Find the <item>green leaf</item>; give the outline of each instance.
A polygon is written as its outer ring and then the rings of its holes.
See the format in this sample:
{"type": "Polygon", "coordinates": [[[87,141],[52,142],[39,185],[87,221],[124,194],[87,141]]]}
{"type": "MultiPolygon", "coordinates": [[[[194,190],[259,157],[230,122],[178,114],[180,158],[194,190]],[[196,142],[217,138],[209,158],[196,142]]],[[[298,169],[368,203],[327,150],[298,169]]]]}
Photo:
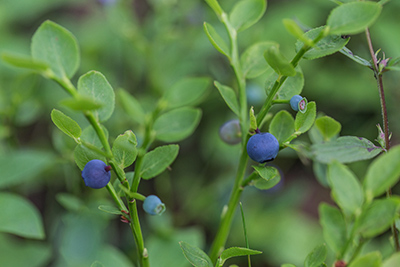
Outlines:
{"type": "Polygon", "coordinates": [[[337,208],[322,202],[319,206],[319,211],[320,223],[323,229],[323,233],[324,239],[327,243],[330,248],[338,255],[342,250],[346,243],[347,239],[346,228],[346,224],[342,213],[337,208]]]}
{"type": "Polygon", "coordinates": [[[253,185],[258,189],[262,190],[266,190],[271,188],[278,184],[281,178],[279,172],[276,168],[268,166],[252,166],[259,176],[259,178],[255,180],[254,179],[253,185]]]}
{"type": "Polygon", "coordinates": [[[140,124],[144,124],[145,120],[145,112],[142,107],[139,101],[133,96],[124,90],[120,89],[122,90],[118,90],[117,94],[121,103],[122,106],[127,114],[128,115],[129,115],[132,120],[140,124]]]}
{"type": "Polygon", "coordinates": [[[382,257],[379,251],[373,251],[375,252],[371,252],[358,258],[357,258],[348,265],[348,267],[381,267],[381,263],[382,257]]]}
{"type": "Polygon", "coordinates": [[[249,114],[249,119],[250,123],[249,132],[251,133],[255,133],[255,132],[258,127],[256,117],[254,113],[254,108],[253,105],[250,109],[249,114]]]}
{"type": "Polygon", "coordinates": [[[60,111],[55,109],[53,109],[51,113],[51,118],[54,124],[63,132],[67,135],[74,139],[80,138],[82,131],[80,127],[77,122],[76,122],[71,118],[60,111]]]}
{"type": "Polygon", "coordinates": [[[209,257],[200,249],[189,244],[185,242],[181,241],[179,243],[187,260],[194,266],[197,267],[213,267],[213,265],[209,257]]]}
{"type": "Polygon", "coordinates": [[[348,57],[357,63],[367,67],[370,68],[372,68],[373,67],[370,61],[369,61],[358,56],[353,54],[353,52],[346,47],[343,47],[339,52],[348,57]]]}
{"type": "Polygon", "coordinates": [[[48,64],[42,62],[37,60],[35,60],[30,57],[23,56],[10,54],[8,53],[2,53],[1,57],[3,61],[7,62],[7,63],[16,67],[25,68],[41,72],[44,72],[49,69],[49,68],[48,64]]]}
{"type": "Polygon", "coordinates": [[[339,133],[341,129],[341,125],[339,122],[328,116],[324,116],[317,118],[315,121],[315,125],[324,138],[325,141],[328,141],[334,137],[336,137],[339,133]]]}
{"type": "MultiPolygon", "coordinates": [[[[80,138],[86,142],[95,146],[99,148],[101,148],[103,147],[102,143],[93,127],[91,125],[87,127],[83,130],[83,131],[80,138]]],[[[106,136],[106,139],[108,139],[109,135],[107,128],[106,128],[102,125],[101,124],[101,129],[102,129],[106,136]]]]}
{"type": "Polygon", "coordinates": [[[255,78],[265,73],[266,71],[271,70],[269,66],[266,62],[263,57],[264,51],[270,47],[279,45],[275,42],[268,41],[266,42],[262,42],[256,43],[251,46],[245,50],[241,56],[240,61],[241,66],[243,74],[246,78],[251,79],[255,78]]]}
{"type": "Polygon", "coordinates": [[[258,21],[259,21],[265,12],[266,8],[266,1],[262,0],[243,0],[237,3],[236,3],[231,12],[229,16],[229,20],[232,26],[238,31],[242,31],[248,28],[253,25],[258,21]]]}
{"type": "Polygon", "coordinates": [[[361,207],[364,199],[361,185],[356,176],[352,173],[348,167],[336,161],[335,161],[328,165],[328,175],[327,175],[329,184],[332,189],[332,195],[336,202],[342,210],[355,214],[359,213],[361,207]]]}
{"type": "Polygon", "coordinates": [[[145,155],[143,159],[143,163],[141,175],[143,179],[149,179],[154,177],[162,173],[165,169],[171,165],[177,156],[179,151],[179,145],[167,145],[165,146],[161,146],[149,152],[145,155]]]}
{"type": "Polygon", "coordinates": [[[394,222],[397,217],[397,213],[400,207],[400,198],[396,197],[391,197],[391,198],[375,200],[373,201],[366,211],[361,214],[358,225],[356,226],[357,232],[361,234],[364,238],[372,238],[384,232],[389,229],[394,222]]]}
{"type": "MultiPolygon", "coordinates": [[[[296,70],[296,74],[295,76],[291,76],[286,79],[280,88],[277,93],[277,99],[288,100],[289,100],[295,95],[300,95],[304,86],[304,76],[300,67],[298,66],[294,69],[296,70]]],[[[278,74],[274,72],[273,74],[268,77],[266,88],[266,94],[269,95],[272,88],[275,83],[278,77],[278,74]]]]}
{"type": "Polygon", "coordinates": [[[371,142],[364,138],[353,136],[343,136],[331,141],[324,143],[319,144],[315,144],[311,146],[311,150],[312,154],[317,161],[324,163],[329,163],[334,160],[336,160],[342,163],[348,163],[363,160],[370,159],[382,152],[382,148],[376,146],[371,142]]]}
{"type": "Polygon", "coordinates": [[[204,98],[210,83],[210,79],[205,77],[199,77],[197,78],[184,78],[173,85],[164,95],[164,99],[167,103],[169,109],[181,107],[189,105],[195,105],[201,102],[204,98]]]}
{"type": "Polygon", "coordinates": [[[400,252],[399,252],[392,254],[390,257],[383,262],[382,267],[396,267],[400,266],[400,252]]]}
{"type": "Polygon", "coordinates": [[[296,75],[296,71],[292,64],[288,61],[280,51],[278,46],[270,46],[264,53],[264,57],[268,64],[274,69],[276,73],[282,76],[294,76],[296,75]]]}
{"type": "Polygon", "coordinates": [[[81,171],[85,167],[86,163],[90,161],[90,160],[97,159],[104,161],[102,162],[107,162],[106,157],[102,154],[101,154],[82,145],[78,145],[75,147],[74,154],[74,158],[75,162],[80,169],[81,171]]]}
{"type": "Polygon", "coordinates": [[[297,112],[295,120],[295,125],[296,135],[304,133],[310,129],[313,125],[316,117],[316,104],[313,100],[307,104],[307,109],[305,113],[299,112],[297,112]]]}
{"type": "Polygon", "coordinates": [[[102,107],[98,110],[94,112],[94,114],[100,122],[106,121],[112,114],[114,109],[115,97],[113,89],[104,76],[104,75],[99,72],[95,71],[90,71],[79,78],[78,83],[78,92],[82,95],[91,98],[97,102],[102,104],[102,107]]]}
{"type": "Polygon", "coordinates": [[[222,8],[220,6],[217,0],[205,0],[207,3],[213,10],[216,14],[217,16],[221,16],[223,12],[222,8]]]}
{"type": "Polygon", "coordinates": [[[100,205],[99,207],[98,205],[98,209],[102,211],[110,214],[119,215],[124,215],[124,213],[123,213],[117,208],[113,206],[100,205]]]}
{"type": "Polygon", "coordinates": [[[347,34],[355,34],[359,33],[363,31],[374,23],[379,16],[382,9],[381,5],[377,3],[369,1],[364,1],[362,2],[353,2],[344,4],[337,7],[332,10],[327,20],[327,24],[330,28],[330,34],[336,34],[340,35],[347,34]]]}
{"type": "Polygon", "coordinates": [[[0,169],[1,171],[0,188],[4,188],[13,186],[24,183],[27,185],[50,166],[55,163],[56,156],[52,153],[45,152],[32,150],[28,150],[24,151],[18,151],[7,153],[0,153],[0,169]]]}
{"type": "MultiPolygon", "coordinates": [[[[347,44],[350,38],[343,38],[339,35],[328,35],[321,40],[309,50],[305,53],[303,57],[310,60],[330,55],[339,51],[347,44]]],[[[304,37],[310,39],[315,39],[325,27],[320,27],[307,31],[304,35],[304,37]]],[[[296,43],[296,52],[298,52],[303,46],[305,43],[299,40],[296,43]]]]}
{"type": "Polygon", "coordinates": [[[79,48],[75,37],[68,30],[53,22],[48,20],[43,22],[32,37],[31,50],[32,56],[34,60],[38,60],[47,64],[51,69],[57,78],[62,79],[65,77],[71,78],[77,70],[80,62],[80,57],[79,48]]]}
{"type": "Polygon", "coordinates": [[[234,257],[242,256],[253,255],[262,254],[262,252],[260,251],[250,249],[246,248],[238,247],[232,247],[227,249],[226,249],[221,253],[220,258],[220,266],[222,266],[225,262],[227,260],[234,257]]]}
{"type": "Polygon", "coordinates": [[[60,101],[60,104],[65,106],[73,110],[78,111],[83,111],[96,110],[102,107],[103,105],[95,100],[91,98],[84,96],[79,96],[75,98],[70,98],[64,99],[60,101]]]}
{"type": "Polygon", "coordinates": [[[121,168],[125,168],[129,166],[135,161],[137,154],[137,148],[136,150],[137,142],[136,137],[134,133],[130,130],[127,130],[123,135],[119,135],[114,142],[112,147],[112,151],[114,158],[116,162],[121,168]]]}
{"type": "Polygon", "coordinates": [[[285,19],[284,18],[283,23],[287,31],[292,34],[295,38],[302,42],[308,44],[306,45],[310,46],[313,44],[312,39],[311,39],[304,35],[304,31],[301,28],[294,20],[290,19],[285,19]]]}
{"type": "Polygon", "coordinates": [[[229,58],[230,58],[230,50],[228,46],[224,40],[216,31],[212,25],[206,22],[204,22],[203,27],[204,25],[204,30],[209,40],[214,47],[221,53],[229,58]]]}
{"type": "Polygon", "coordinates": [[[387,190],[393,186],[398,182],[400,175],[400,146],[397,146],[390,149],[388,153],[386,153],[375,160],[372,163],[369,167],[366,174],[363,185],[364,189],[366,195],[369,200],[382,194],[387,190]]]}
{"type": "Polygon", "coordinates": [[[281,110],[274,116],[270,124],[269,128],[269,132],[276,137],[276,138],[279,142],[280,145],[288,139],[295,131],[295,123],[294,119],[291,114],[287,111],[285,110],[281,110]]]}
{"type": "Polygon", "coordinates": [[[18,235],[19,236],[27,238],[41,239],[45,239],[45,234],[42,219],[40,213],[36,207],[24,198],[18,195],[9,193],[4,193],[0,193],[0,219],[1,223],[0,226],[0,232],[4,232],[18,235]]]}
{"type": "Polygon", "coordinates": [[[228,86],[223,85],[216,81],[214,81],[214,84],[216,88],[217,88],[224,100],[228,106],[235,114],[239,116],[239,105],[236,94],[233,89],[228,86]]]}
{"type": "Polygon", "coordinates": [[[196,108],[188,107],[183,107],[181,108],[175,109],[164,114],[157,118],[154,124],[154,129],[156,133],[156,138],[161,141],[168,142],[176,142],[180,141],[184,139],[193,133],[200,121],[201,115],[201,110],[196,108]]]}
{"type": "Polygon", "coordinates": [[[85,208],[85,204],[81,199],[74,195],[66,193],[58,193],[56,196],[56,200],[66,209],[70,211],[75,212],[79,211],[85,208]]]}
{"type": "Polygon", "coordinates": [[[304,267],[318,267],[322,264],[323,264],[326,258],[327,254],[327,250],[325,244],[324,244],[317,246],[312,252],[308,254],[306,258],[304,263],[304,267]]]}

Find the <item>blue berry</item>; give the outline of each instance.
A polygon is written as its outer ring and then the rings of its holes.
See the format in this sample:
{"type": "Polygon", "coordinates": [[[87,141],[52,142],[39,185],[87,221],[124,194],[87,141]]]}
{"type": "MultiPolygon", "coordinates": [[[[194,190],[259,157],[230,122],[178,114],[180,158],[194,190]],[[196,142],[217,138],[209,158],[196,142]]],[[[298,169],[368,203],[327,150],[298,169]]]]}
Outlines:
{"type": "Polygon", "coordinates": [[[88,162],[85,166],[82,172],[82,177],[84,181],[86,186],[96,189],[102,188],[106,186],[110,180],[111,176],[111,167],[106,165],[103,161],[95,159],[88,162]]]}
{"type": "Polygon", "coordinates": [[[165,206],[157,196],[153,195],[149,195],[144,201],[143,206],[144,211],[149,214],[152,215],[161,215],[165,210],[165,206]]]}
{"type": "Polygon", "coordinates": [[[290,100],[290,104],[291,108],[295,111],[299,111],[303,113],[306,111],[307,107],[307,100],[301,96],[299,95],[294,95],[290,100]]]}
{"type": "Polygon", "coordinates": [[[273,135],[269,133],[263,133],[259,132],[261,133],[257,133],[250,138],[247,144],[247,152],[250,158],[256,162],[263,163],[274,160],[277,155],[279,151],[279,143],[277,139],[273,135]]]}
{"type": "Polygon", "coordinates": [[[230,144],[237,144],[241,142],[241,132],[239,120],[230,120],[222,125],[219,131],[219,135],[220,137],[225,143],[230,144]]]}

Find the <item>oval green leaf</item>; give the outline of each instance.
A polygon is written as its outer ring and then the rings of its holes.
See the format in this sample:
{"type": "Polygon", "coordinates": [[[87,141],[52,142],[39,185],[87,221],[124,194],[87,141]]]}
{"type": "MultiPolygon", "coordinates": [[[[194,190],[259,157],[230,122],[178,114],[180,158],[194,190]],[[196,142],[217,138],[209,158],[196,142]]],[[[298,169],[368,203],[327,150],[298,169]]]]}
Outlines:
{"type": "Polygon", "coordinates": [[[328,116],[324,116],[316,119],[315,124],[316,128],[317,128],[323,137],[325,141],[328,141],[334,137],[336,137],[339,133],[341,129],[341,124],[332,118],[328,116]]]}
{"type": "Polygon", "coordinates": [[[55,109],[53,109],[51,113],[51,118],[54,124],[63,132],[67,135],[74,139],[80,138],[82,131],[78,123],[71,118],[60,111],[55,109]]]}
{"type": "Polygon", "coordinates": [[[264,53],[269,47],[279,45],[275,42],[261,42],[253,45],[246,49],[241,56],[240,60],[242,71],[245,77],[249,79],[255,78],[261,75],[271,69],[264,59],[263,56],[264,53]]]}
{"type": "Polygon", "coordinates": [[[320,244],[322,245],[317,246],[312,252],[308,254],[306,258],[304,263],[304,267],[318,267],[322,265],[320,264],[323,264],[327,256],[327,250],[325,244],[320,244]]]}
{"type": "Polygon", "coordinates": [[[293,66],[284,56],[280,51],[278,46],[270,46],[264,53],[264,57],[267,62],[276,73],[283,76],[295,76],[296,74],[295,68],[293,66]]]}
{"type": "Polygon", "coordinates": [[[49,20],[43,22],[32,37],[31,50],[33,59],[43,62],[49,66],[53,72],[55,76],[61,79],[65,77],[71,78],[77,70],[80,62],[80,56],[79,49],[76,38],[67,30],[61,26],[49,20]]]}
{"type": "Polygon", "coordinates": [[[267,5],[265,0],[243,0],[237,3],[236,3],[231,12],[229,16],[229,20],[232,26],[238,31],[242,31],[248,28],[253,25],[258,21],[259,21],[265,12],[267,5]]]}
{"type": "Polygon", "coordinates": [[[157,147],[157,148],[149,152],[144,156],[143,160],[143,164],[141,174],[142,179],[149,179],[154,177],[158,175],[171,165],[176,158],[178,154],[179,150],[179,145],[167,145],[165,146],[157,147]]]}
{"type": "Polygon", "coordinates": [[[254,180],[253,185],[258,189],[262,190],[266,190],[271,188],[278,184],[281,178],[278,169],[268,166],[252,166],[259,176],[259,178],[254,180]]]}
{"type": "Polygon", "coordinates": [[[135,160],[137,155],[137,148],[136,150],[137,143],[136,136],[130,129],[123,134],[118,136],[115,140],[112,147],[112,151],[114,158],[115,161],[122,169],[127,167],[131,165],[135,160]]]}
{"type": "Polygon", "coordinates": [[[337,254],[341,252],[346,243],[347,239],[346,228],[346,224],[342,213],[337,208],[322,202],[319,206],[319,211],[320,223],[323,229],[323,233],[324,239],[327,243],[330,248],[337,254]]]}
{"type": "Polygon", "coordinates": [[[219,82],[215,81],[214,84],[223,98],[228,107],[237,115],[239,116],[239,105],[236,94],[232,88],[228,86],[220,84],[219,82]]]}
{"type": "Polygon", "coordinates": [[[209,40],[214,47],[221,53],[229,58],[230,58],[230,50],[224,39],[218,34],[212,25],[206,22],[203,23],[204,30],[209,40]]]}
{"type": "Polygon", "coordinates": [[[315,121],[316,115],[316,104],[313,100],[307,104],[307,109],[305,113],[299,112],[297,112],[295,120],[295,126],[296,134],[298,135],[307,132],[313,125],[315,121]]]}
{"type": "Polygon", "coordinates": [[[275,136],[281,146],[295,131],[295,123],[294,119],[291,114],[287,111],[286,110],[282,110],[277,113],[273,118],[270,124],[269,128],[269,132],[273,135],[275,136]]]}
{"type": "Polygon", "coordinates": [[[347,266],[349,267],[379,267],[383,266],[381,264],[382,257],[379,251],[374,251],[355,259],[355,260],[351,262],[352,263],[347,266]]]}
{"type": "Polygon", "coordinates": [[[213,267],[213,265],[210,259],[204,251],[197,247],[195,247],[185,242],[181,241],[182,242],[179,242],[181,248],[186,258],[193,266],[198,267],[213,267]]]}

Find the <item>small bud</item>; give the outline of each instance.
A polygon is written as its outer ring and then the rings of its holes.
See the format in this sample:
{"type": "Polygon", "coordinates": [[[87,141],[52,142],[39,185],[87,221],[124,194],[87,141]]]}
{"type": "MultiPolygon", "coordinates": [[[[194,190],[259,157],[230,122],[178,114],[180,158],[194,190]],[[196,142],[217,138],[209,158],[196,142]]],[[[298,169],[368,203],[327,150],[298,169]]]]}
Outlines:
{"type": "Polygon", "coordinates": [[[144,208],[145,212],[151,215],[161,215],[165,210],[165,204],[161,202],[161,201],[157,196],[153,195],[149,195],[144,201],[143,206],[143,210],[144,208]]]}

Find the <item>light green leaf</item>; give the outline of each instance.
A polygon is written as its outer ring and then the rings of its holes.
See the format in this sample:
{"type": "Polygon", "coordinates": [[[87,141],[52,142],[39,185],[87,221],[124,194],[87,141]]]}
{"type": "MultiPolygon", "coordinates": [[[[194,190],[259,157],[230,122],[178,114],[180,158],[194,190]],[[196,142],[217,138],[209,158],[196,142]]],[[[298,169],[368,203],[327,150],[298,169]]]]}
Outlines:
{"type": "Polygon", "coordinates": [[[346,224],[342,213],[337,208],[322,202],[319,206],[319,211],[320,223],[323,229],[323,233],[324,239],[327,243],[330,248],[337,254],[339,254],[345,245],[347,239],[346,228],[346,224]]]}
{"type": "Polygon", "coordinates": [[[362,234],[361,235],[366,238],[372,238],[388,230],[395,220],[400,207],[400,198],[396,197],[390,197],[392,198],[381,199],[373,201],[366,211],[361,214],[358,225],[356,225],[357,232],[362,234]]]}
{"type": "MultiPolygon", "coordinates": [[[[350,38],[343,38],[339,35],[328,35],[321,40],[309,50],[305,53],[303,57],[310,60],[330,55],[339,51],[347,44],[350,38]]],[[[307,31],[304,35],[305,38],[314,39],[319,35],[321,31],[325,29],[325,27],[320,27],[307,31]]],[[[296,43],[296,52],[298,52],[303,46],[305,43],[299,40],[296,43]]]]}
{"type": "Polygon", "coordinates": [[[392,254],[390,257],[383,262],[382,267],[396,267],[400,266],[400,252],[399,252],[392,254]]]}
{"type": "Polygon", "coordinates": [[[205,0],[207,3],[213,10],[216,14],[217,16],[221,16],[223,12],[222,8],[220,6],[217,0],[205,0]]]}
{"type": "Polygon", "coordinates": [[[63,132],[72,138],[75,139],[79,138],[81,135],[82,131],[80,127],[77,122],[76,122],[71,118],[60,111],[55,109],[53,109],[51,113],[51,118],[54,124],[63,132]]]}
{"type": "Polygon", "coordinates": [[[357,63],[367,67],[370,68],[372,68],[373,67],[370,61],[369,61],[354,54],[353,53],[353,52],[346,47],[343,47],[339,52],[348,57],[357,63]]]}
{"type": "Polygon", "coordinates": [[[312,39],[311,39],[304,35],[304,31],[301,28],[294,20],[290,19],[285,19],[284,18],[283,23],[287,31],[292,34],[295,38],[302,42],[308,44],[306,45],[311,46],[312,44],[312,39]]]}
{"type": "Polygon", "coordinates": [[[260,20],[265,12],[267,6],[266,1],[262,0],[243,0],[236,3],[231,12],[229,16],[229,20],[232,26],[238,31],[242,31],[250,27],[260,20]]]}
{"type": "Polygon", "coordinates": [[[216,81],[215,80],[214,84],[216,88],[217,88],[224,100],[228,106],[235,114],[239,116],[239,106],[236,94],[233,89],[228,86],[223,85],[216,81]]]}
{"type": "Polygon", "coordinates": [[[77,70],[80,62],[80,57],[79,48],[75,37],[68,30],[53,22],[48,20],[43,22],[32,37],[31,50],[33,59],[46,63],[51,69],[57,78],[62,79],[65,77],[71,78],[77,70]]]}
{"type": "Polygon", "coordinates": [[[317,246],[312,252],[308,254],[306,258],[304,263],[304,267],[318,267],[322,264],[323,264],[326,258],[327,254],[327,250],[325,244],[324,244],[317,246]]]}
{"type": "Polygon", "coordinates": [[[158,175],[164,171],[167,167],[171,165],[177,156],[179,151],[179,145],[167,145],[165,146],[161,146],[149,152],[144,156],[142,169],[141,176],[144,179],[149,179],[154,177],[158,175]]]}
{"type": "Polygon", "coordinates": [[[82,145],[77,145],[74,150],[74,158],[75,162],[82,171],[88,161],[95,159],[98,159],[104,161],[102,162],[107,162],[106,157],[102,154],[101,154],[82,145]]]}
{"type": "Polygon", "coordinates": [[[144,124],[145,120],[145,112],[142,107],[140,103],[135,97],[124,90],[120,89],[122,90],[118,90],[117,95],[119,96],[119,100],[127,115],[129,115],[132,120],[140,124],[144,124]]]}
{"type": "Polygon", "coordinates": [[[224,40],[216,31],[212,25],[206,22],[204,22],[203,27],[204,25],[204,30],[209,40],[214,47],[221,53],[229,58],[230,58],[230,50],[228,46],[224,40]]]}
{"type": "Polygon", "coordinates": [[[388,153],[386,153],[375,160],[372,163],[369,167],[363,183],[364,190],[368,200],[369,200],[382,194],[397,183],[400,177],[400,146],[397,146],[390,149],[388,153]]]}
{"type": "Polygon", "coordinates": [[[348,267],[381,267],[381,263],[382,257],[379,251],[373,251],[375,252],[371,252],[358,258],[357,258],[348,265],[348,267]]]}
{"type": "Polygon", "coordinates": [[[69,108],[76,111],[83,111],[96,110],[102,107],[103,105],[95,100],[91,98],[84,96],[79,95],[81,96],[79,96],[75,98],[67,98],[60,101],[60,104],[69,108]]]}
{"type": "Polygon", "coordinates": [[[250,249],[246,248],[238,247],[232,247],[227,249],[226,249],[221,253],[220,258],[220,266],[222,266],[225,262],[227,260],[234,257],[242,256],[253,255],[262,254],[262,252],[260,251],[250,249]]]}
{"type": "Polygon", "coordinates": [[[137,154],[137,148],[136,150],[137,142],[136,137],[134,133],[130,130],[127,130],[123,135],[119,135],[114,142],[112,147],[112,151],[114,158],[116,162],[121,168],[125,168],[129,166],[135,161],[137,154]]]}
{"type": "Polygon", "coordinates": [[[336,161],[335,161],[328,165],[328,174],[327,176],[329,184],[332,189],[332,195],[336,202],[342,210],[355,214],[359,213],[364,199],[362,190],[361,185],[356,176],[352,173],[348,167],[336,161]]]}
{"type": "Polygon", "coordinates": [[[188,107],[184,107],[175,109],[163,114],[157,118],[154,124],[154,129],[156,133],[156,139],[166,142],[176,142],[180,141],[184,139],[193,133],[200,121],[201,115],[201,110],[196,108],[188,107]]]}
{"type": "Polygon", "coordinates": [[[36,207],[24,198],[18,195],[9,193],[0,193],[0,232],[4,232],[18,235],[19,236],[27,238],[40,239],[45,239],[45,234],[42,219],[40,213],[36,207]]]}
{"type": "Polygon", "coordinates": [[[288,139],[295,131],[295,123],[294,119],[291,114],[287,111],[285,110],[281,110],[274,116],[270,124],[269,128],[269,132],[276,137],[280,145],[288,139]]]}
{"type": "Polygon", "coordinates": [[[81,95],[92,98],[95,101],[102,104],[102,107],[98,110],[94,112],[94,114],[100,122],[106,121],[112,114],[114,109],[115,97],[113,89],[104,76],[104,75],[99,72],[95,71],[91,71],[81,76],[78,81],[78,91],[81,95]]]}
{"type": "Polygon", "coordinates": [[[267,71],[271,69],[263,57],[264,51],[268,49],[269,47],[279,45],[275,42],[266,41],[268,42],[262,42],[256,43],[251,46],[245,50],[241,56],[240,60],[242,71],[245,77],[249,79],[255,78],[261,75],[267,71]]]}
{"type": "Polygon", "coordinates": [[[295,127],[296,133],[297,135],[303,133],[304,133],[310,129],[313,125],[316,117],[316,104],[313,100],[307,104],[307,109],[305,113],[299,112],[297,112],[295,120],[295,127]]]}
{"type": "Polygon", "coordinates": [[[262,190],[266,190],[271,188],[278,184],[281,178],[280,175],[279,171],[275,168],[270,166],[252,166],[259,176],[259,178],[253,181],[253,185],[258,189],[262,190]]]}
{"type": "Polygon", "coordinates": [[[123,215],[125,214],[121,212],[117,207],[104,205],[100,205],[99,207],[98,205],[98,209],[102,211],[110,214],[119,215],[123,215]]]}
{"type": "Polygon", "coordinates": [[[3,61],[7,62],[7,63],[16,67],[25,68],[41,72],[44,72],[49,69],[49,68],[48,64],[42,62],[37,60],[35,60],[30,57],[23,56],[10,54],[8,53],[2,53],[1,57],[3,61]]]}
{"type": "Polygon", "coordinates": [[[187,260],[194,266],[197,267],[213,267],[213,265],[209,257],[200,249],[189,244],[185,242],[181,241],[179,243],[187,260]]]}
{"type": "Polygon", "coordinates": [[[169,109],[181,107],[189,105],[195,105],[201,102],[204,98],[210,83],[210,79],[205,77],[197,77],[195,78],[184,78],[179,81],[172,86],[164,95],[164,99],[167,103],[167,106],[169,109]]]}
{"type": "MultiPolygon", "coordinates": [[[[300,67],[301,66],[297,66],[295,69],[296,71],[296,75],[287,77],[287,78],[282,85],[278,91],[276,95],[277,95],[277,99],[285,100],[289,100],[295,95],[300,95],[304,86],[304,76],[300,67]]],[[[276,81],[278,77],[278,74],[274,72],[267,78],[266,87],[266,94],[269,95],[272,88],[276,81]]]]}
{"type": "Polygon", "coordinates": [[[359,33],[363,31],[374,23],[379,16],[382,9],[381,5],[377,3],[369,1],[363,1],[361,2],[353,2],[344,4],[337,7],[332,10],[327,20],[327,24],[330,28],[330,34],[336,34],[340,35],[347,34],[355,34],[359,33]]]}
{"type": "Polygon", "coordinates": [[[328,116],[323,116],[316,119],[315,124],[316,128],[317,128],[324,138],[325,141],[328,141],[334,137],[338,135],[341,129],[341,125],[339,122],[328,116]]]}
{"type": "Polygon", "coordinates": [[[296,71],[292,64],[288,61],[280,51],[278,46],[270,46],[264,53],[264,57],[268,64],[274,69],[277,74],[284,76],[294,76],[296,75],[296,71]]]}

